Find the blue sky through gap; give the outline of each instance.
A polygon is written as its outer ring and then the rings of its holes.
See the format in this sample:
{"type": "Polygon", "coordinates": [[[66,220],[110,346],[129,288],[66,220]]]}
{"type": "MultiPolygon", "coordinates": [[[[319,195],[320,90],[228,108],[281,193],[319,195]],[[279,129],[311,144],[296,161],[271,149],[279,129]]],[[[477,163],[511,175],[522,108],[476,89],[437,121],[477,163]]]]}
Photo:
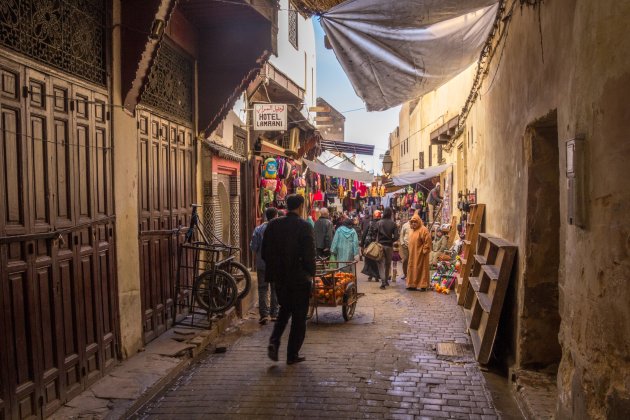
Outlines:
{"type": "Polygon", "coordinates": [[[357,96],[348,78],[336,58],[334,52],[324,47],[324,32],[317,18],[312,19],[315,30],[317,53],[317,95],[323,98],[338,110],[342,112],[359,108],[363,109],[351,112],[344,113],[346,118],[345,133],[345,140],[350,142],[376,145],[374,156],[357,155],[357,165],[364,161],[366,170],[375,170],[380,174],[381,166],[378,156],[387,150],[389,133],[395,129],[398,124],[399,106],[382,112],[368,112],[364,109],[365,105],[361,99],[357,96]]]}

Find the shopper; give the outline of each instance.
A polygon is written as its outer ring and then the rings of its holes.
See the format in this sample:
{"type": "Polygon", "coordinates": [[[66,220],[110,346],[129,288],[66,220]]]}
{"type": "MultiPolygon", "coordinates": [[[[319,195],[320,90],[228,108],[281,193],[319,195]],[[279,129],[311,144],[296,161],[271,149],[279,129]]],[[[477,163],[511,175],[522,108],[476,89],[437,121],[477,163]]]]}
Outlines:
{"type": "Polygon", "coordinates": [[[425,291],[429,284],[429,253],[431,249],[431,237],[427,228],[423,223],[418,214],[416,212],[410,222],[411,231],[409,235],[409,255],[407,273],[407,290],[417,290],[419,286],[421,291],[425,291]]]}
{"type": "MultiPolygon", "coordinates": [[[[361,243],[361,246],[364,250],[371,243],[377,240],[378,223],[381,218],[381,212],[377,210],[373,214],[372,220],[370,222],[366,230],[364,231],[361,243]]],[[[364,260],[365,261],[364,266],[361,273],[368,276],[368,281],[372,281],[372,279],[379,279],[378,262],[366,257],[364,260]]]]}
{"type": "MultiPolygon", "coordinates": [[[[331,252],[335,257],[335,261],[348,262],[354,261],[359,252],[358,236],[354,228],[354,220],[349,218],[344,221],[344,223],[335,233],[331,248],[331,252]]],[[[349,266],[343,269],[343,271],[351,271],[353,267],[349,266]]],[[[345,264],[341,264],[342,267],[345,264]]]]}
{"type": "Polygon", "coordinates": [[[321,258],[330,256],[330,248],[333,238],[333,223],[331,222],[328,209],[324,207],[320,209],[320,215],[318,219],[314,224],[314,230],[315,244],[317,252],[317,256],[321,258]]]}
{"type": "Polygon", "coordinates": [[[383,218],[378,222],[377,231],[378,241],[383,247],[384,258],[378,261],[379,273],[379,277],[381,280],[381,289],[385,289],[389,284],[391,272],[391,268],[393,249],[393,243],[398,240],[399,234],[397,226],[393,219],[393,213],[391,208],[386,208],[383,213],[383,218]]]}
{"type": "Polygon", "coordinates": [[[259,324],[264,325],[268,322],[270,316],[272,321],[276,321],[278,314],[278,306],[277,297],[273,285],[266,280],[265,275],[265,261],[263,260],[261,252],[264,233],[267,227],[269,222],[277,217],[278,213],[277,209],[270,207],[265,210],[265,215],[266,221],[262,224],[255,228],[250,243],[250,249],[255,255],[255,266],[257,274],[259,307],[259,324]]]}
{"type": "Polygon", "coordinates": [[[278,318],[269,341],[268,350],[268,357],[277,362],[281,338],[289,320],[292,319],[287,349],[287,364],[299,363],[305,360],[299,353],[305,337],[306,329],[306,319],[312,286],[312,282],[316,269],[313,230],[307,222],[300,217],[304,206],[304,197],[294,194],[287,196],[287,217],[277,219],[269,223],[264,235],[262,250],[262,255],[266,265],[266,277],[268,281],[274,283],[280,307],[278,318]]]}

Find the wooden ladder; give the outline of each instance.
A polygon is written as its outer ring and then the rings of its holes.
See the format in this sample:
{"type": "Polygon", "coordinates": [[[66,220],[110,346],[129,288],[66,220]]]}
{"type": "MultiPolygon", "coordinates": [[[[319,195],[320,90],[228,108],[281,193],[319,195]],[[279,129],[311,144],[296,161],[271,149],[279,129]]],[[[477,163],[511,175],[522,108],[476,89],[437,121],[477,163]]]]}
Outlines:
{"type": "Polygon", "coordinates": [[[516,246],[500,238],[492,237],[486,234],[480,234],[479,252],[472,257],[473,265],[468,279],[470,284],[463,293],[464,299],[464,312],[468,328],[472,341],[477,361],[483,364],[487,364],[490,358],[507,289],[517,248],[516,246]]]}
{"type": "Polygon", "coordinates": [[[456,289],[458,305],[463,305],[467,287],[468,289],[469,276],[473,263],[473,255],[475,254],[477,242],[485,209],[485,204],[475,204],[471,206],[471,210],[466,225],[466,235],[464,241],[464,250],[463,257],[461,260],[461,270],[458,275],[456,289]]]}

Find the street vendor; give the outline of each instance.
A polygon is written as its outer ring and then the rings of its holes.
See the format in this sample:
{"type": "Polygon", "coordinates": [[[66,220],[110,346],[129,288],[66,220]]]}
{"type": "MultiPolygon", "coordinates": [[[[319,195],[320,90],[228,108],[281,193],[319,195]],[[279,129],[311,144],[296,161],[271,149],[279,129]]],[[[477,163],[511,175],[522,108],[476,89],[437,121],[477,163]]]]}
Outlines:
{"type": "Polygon", "coordinates": [[[448,241],[447,237],[442,230],[443,229],[438,229],[435,237],[432,244],[432,250],[430,254],[430,260],[429,258],[430,265],[436,265],[440,256],[448,249],[448,241]]]}

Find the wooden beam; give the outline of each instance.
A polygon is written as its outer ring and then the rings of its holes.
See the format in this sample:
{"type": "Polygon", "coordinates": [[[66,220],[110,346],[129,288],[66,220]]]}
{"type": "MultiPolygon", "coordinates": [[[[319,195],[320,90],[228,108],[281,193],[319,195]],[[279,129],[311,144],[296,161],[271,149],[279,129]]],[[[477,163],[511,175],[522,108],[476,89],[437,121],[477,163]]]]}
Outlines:
{"type": "Polygon", "coordinates": [[[324,113],[326,113],[331,112],[331,108],[326,106],[316,106],[312,107],[309,107],[309,112],[324,113]]]}

